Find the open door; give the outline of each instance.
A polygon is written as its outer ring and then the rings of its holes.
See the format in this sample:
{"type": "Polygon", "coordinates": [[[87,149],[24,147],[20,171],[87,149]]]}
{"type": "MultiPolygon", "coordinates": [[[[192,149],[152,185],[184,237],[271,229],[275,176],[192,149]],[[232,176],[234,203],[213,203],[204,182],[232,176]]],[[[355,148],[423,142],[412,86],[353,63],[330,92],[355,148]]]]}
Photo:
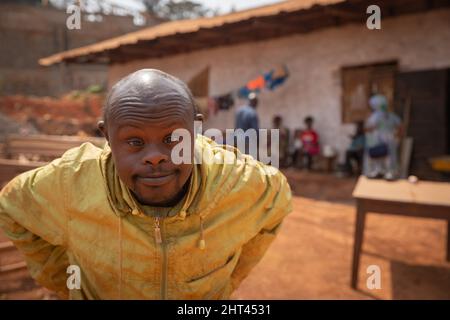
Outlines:
{"type": "Polygon", "coordinates": [[[450,114],[449,97],[449,69],[442,70],[432,70],[398,73],[396,79],[395,112],[403,118],[410,113],[404,121],[407,126],[405,129],[405,136],[412,138],[413,144],[410,164],[409,173],[417,176],[421,179],[430,180],[445,180],[446,178],[440,173],[433,170],[429,162],[429,158],[450,154],[449,143],[449,118],[450,114]],[[409,111],[405,110],[409,105],[409,111]]]}

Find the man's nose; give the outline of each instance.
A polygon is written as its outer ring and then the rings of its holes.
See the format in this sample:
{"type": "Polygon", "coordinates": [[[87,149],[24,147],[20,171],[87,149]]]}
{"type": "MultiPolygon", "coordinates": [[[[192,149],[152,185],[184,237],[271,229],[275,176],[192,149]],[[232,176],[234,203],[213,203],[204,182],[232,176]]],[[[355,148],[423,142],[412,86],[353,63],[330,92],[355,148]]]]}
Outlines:
{"type": "Polygon", "coordinates": [[[155,166],[156,166],[169,160],[169,155],[162,150],[155,146],[149,146],[145,151],[144,158],[143,156],[142,162],[145,164],[149,164],[155,166]]]}

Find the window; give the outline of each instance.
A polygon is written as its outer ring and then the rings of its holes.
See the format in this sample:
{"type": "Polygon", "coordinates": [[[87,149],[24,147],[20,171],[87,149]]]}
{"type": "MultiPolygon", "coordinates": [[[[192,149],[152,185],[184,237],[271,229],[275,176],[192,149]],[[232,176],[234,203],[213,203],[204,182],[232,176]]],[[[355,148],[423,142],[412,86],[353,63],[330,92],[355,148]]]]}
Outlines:
{"type": "Polygon", "coordinates": [[[380,93],[386,96],[388,100],[388,106],[392,111],[394,98],[395,78],[397,67],[397,61],[377,64],[342,68],[342,84],[343,88],[342,105],[342,119],[344,123],[353,123],[359,121],[364,121],[370,113],[370,108],[368,104],[368,100],[372,94],[380,93]]]}

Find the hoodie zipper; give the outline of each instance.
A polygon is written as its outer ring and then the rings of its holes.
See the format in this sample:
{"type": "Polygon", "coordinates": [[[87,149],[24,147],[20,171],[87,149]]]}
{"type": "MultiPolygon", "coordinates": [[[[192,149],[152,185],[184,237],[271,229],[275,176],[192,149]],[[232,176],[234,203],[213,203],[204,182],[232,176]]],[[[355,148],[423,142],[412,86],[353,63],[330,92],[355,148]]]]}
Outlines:
{"type": "Polygon", "coordinates": [[[162,218],[160,217],[155,217],[155,227],[154,231],[155,235],[155,240],[157,244],[161,245],[162,261],[161,287],[161,299],[164,300],[167,298],[167,256],[166,243],[163,239],[164,229],[164,223],[162,218]]]}

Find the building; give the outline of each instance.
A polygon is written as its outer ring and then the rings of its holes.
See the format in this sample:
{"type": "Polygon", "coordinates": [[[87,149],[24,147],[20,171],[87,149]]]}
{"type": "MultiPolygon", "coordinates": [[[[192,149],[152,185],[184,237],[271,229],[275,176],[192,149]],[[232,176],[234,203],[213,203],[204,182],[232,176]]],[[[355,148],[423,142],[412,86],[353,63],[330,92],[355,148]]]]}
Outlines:
{"type": "MultiPolygon", "coordinates": [[[[49,68],[43,68],[36,61],[43,56],[70,49],[94,43],[108,38],[136,30],[141,27],[134,25],[132,16],[122,16],[102,15],[103,23],[91,22],[82,19],[81,30],[70,30],[65,26],[68,15],[65,10],[59,10],[53,7],[43,5],[38,1],[0,1],[0,95],[20,94],[25,95],[59,95],[75,89],[85,89],[90,85],[105,85],[107,67],[102,64],[78,65],[68,65],[62,64],[49,68]]],[[[147,25],[154,25],[160,23],[161,19],[147,15],[147,25]]]]}
{"type": "MultiPolygon", "coordinates": [[[[108,74],[109,86],[125,75],[142,68],[157,68],[175,75],[187,82],[209,67],[209,96],[219,95],[232,91],[276,65],[284,64],[289,68],[290,78],[275,91],[261,91],[259,112],[262,127],[270,128],[273,115],[280,114],[291,131],[303,126],[303,118],[311,114],[316,120],[316,128],[320,135],[322,145],[329,145],[338,150],[341,160],[349,143],[349,136],[353,131],[355,121],[363,120],[369,112],[367,99],[373,91],[388,95],[390,107],[403,117],[407,125],[407,135],[413,137],[412,172],[427,178],[439,178],[437,173],[432,171],[428,161],[431,157],[450,153],[449,119],[450,111],[450,0],[431,1],[419,0],[389,1],[343,0],[292,0],[273,5],[212,18],[169,22],[87,46],[60,53],[40,60],[41,65],[48,66],[60,63],[104,63],[109,65],[108,74]],[[381,30],[370,30],[366,24],[368,7],[376,3],[381,10],[381,30]]],[[[233,128],[235,108],[210,115],[204,127],[233,128]]]]}

